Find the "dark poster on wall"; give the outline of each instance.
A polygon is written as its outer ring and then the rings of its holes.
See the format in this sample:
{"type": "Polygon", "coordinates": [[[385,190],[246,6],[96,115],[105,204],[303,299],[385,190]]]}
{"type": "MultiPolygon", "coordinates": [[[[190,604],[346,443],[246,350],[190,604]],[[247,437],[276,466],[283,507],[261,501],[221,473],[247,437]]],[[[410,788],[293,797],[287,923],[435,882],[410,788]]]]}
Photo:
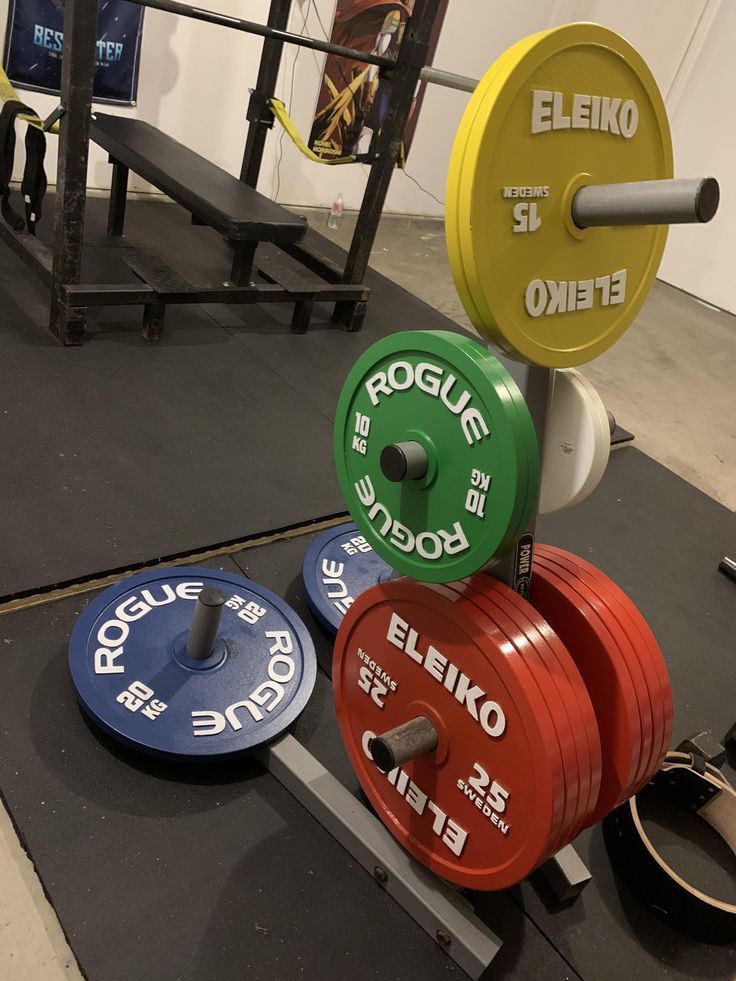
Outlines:
{"type": "MultiPolygon", "coordinates": [[[[5,43],[4,60],[6,74],[17,88],[57,94],[60,90],[64,11],[63,0],[10,0],[5,43]]],[[[143,8],[122,0],[101,0],[99,6],[93,98],[97,103],[136,104],[143,15],[143,8]]]]}
{"type": "MultiPolygon", "coordinates": [[[[392,82],[380,78],[378,67],[328,54],[309,142],[310,147],[319,157],[328,158],[368,152],[374,148],[388,105],[392,82]]],[[[387,0],[339,0],[330,37],[331,42],[395,60],[409,19],[416,1],[391,2],[387,0]]],[[[405,131],[399,165],[403,166],[411,145],[427,83],[421,83],[416,92],[405,131]]],[[[431,65],[449,0],[442,0],[432,31],[427,63],[431,65]]]]}

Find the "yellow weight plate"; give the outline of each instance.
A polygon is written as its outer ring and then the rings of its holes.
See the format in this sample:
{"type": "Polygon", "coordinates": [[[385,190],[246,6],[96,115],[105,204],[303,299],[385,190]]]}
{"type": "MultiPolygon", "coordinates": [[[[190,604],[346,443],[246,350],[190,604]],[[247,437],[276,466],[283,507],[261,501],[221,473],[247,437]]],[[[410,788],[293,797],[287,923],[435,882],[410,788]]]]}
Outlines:
{"type": "Polygon", "coordinates": [[[490,67],[480,80],[456,133],[450,160],[446,184],[445,207],[445,232],[448,257],[456,291],[469,318],[475,327],[483,332],[483,321],[475,305],[467,283],[460,246],[458,220],[459,210],[457,198],[460,188],[460,180],[464,156],[468,138],[475,121],[482,94],[491,84],[508,54],[507,49],[490,67]]]}
{"type": "Polygon", "coordinates": [[[460,244],[459,215],[460,211],[458,197],[460,191],[462,168],[469,136],[472,131],[483,96],[509,58],[519,46],[528,46],[545,31],[523,39],[511,48],[502,53],[491,66],[480,80],[457,130],[451,155],[446,186],[445,234],[449,260],[455,286],[464,308],[471,322],[483,335],[487,334],[484,325],[484,321],[475,304],[467,281],[460,244]]]}
{"type": "Polygon", "coordinates": [[[511,47],[490,84],[472,97],[466,113],[474,112],[460,169],[456,224],[467,289],[482,333],[516,359],[551,367],[573,366],[590,360],[607,350],[632,322],[652,286],[666,240],[666,227],[653,226],[577,229],[571,219],[571,203],[575,190],[582,185],[672,177],[672,152],[668,123],[661,95],[647,66],[633,48],[615,33],[593,24],[574,24],[544,32],[511,47]]]}

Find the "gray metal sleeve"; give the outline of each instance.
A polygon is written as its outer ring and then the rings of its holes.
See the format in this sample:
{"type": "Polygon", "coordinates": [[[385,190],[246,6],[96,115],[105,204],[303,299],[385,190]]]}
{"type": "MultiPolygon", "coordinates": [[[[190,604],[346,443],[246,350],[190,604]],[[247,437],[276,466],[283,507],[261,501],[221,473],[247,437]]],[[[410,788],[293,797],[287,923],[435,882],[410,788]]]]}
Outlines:
{"type": "Polygon", "coordinates": [[[644,181],[584,186],[575,193],[572,203],[572,219],[579,228],[603,226],[703,223],[710,221],[717,211],[720,194],[718,182],[714,177],[701,178],[644,181]]]}
{"type": "Polygon", "coordinates": [[[462,75],[429,66],[424,66],[420,72],[420,78],[424,81],[466,92],[472,93],[478,85],[479,80],[462,75]]]}

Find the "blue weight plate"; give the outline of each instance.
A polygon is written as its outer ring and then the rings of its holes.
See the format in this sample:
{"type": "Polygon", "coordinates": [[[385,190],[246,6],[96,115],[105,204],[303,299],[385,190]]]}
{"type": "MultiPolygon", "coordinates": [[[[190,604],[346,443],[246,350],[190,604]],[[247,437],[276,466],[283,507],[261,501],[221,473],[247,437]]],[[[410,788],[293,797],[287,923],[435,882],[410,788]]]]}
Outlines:
{"type": "Polygon", "coordinates": [[[302,620],[279,596],[251,580],[210,568],[185,566],[144,572],[113,585],[90,602],[75,625],[69,641],[69,666],[78,701],[91,718],[113,737],[148,754],[178,759],[222,759],[247,751],[276,738],[297,718],[309,699],[315,683],[317,664],[313,642],[302,620]],[[223,591],[226,601],[211,656],[198,662],[187,656],[186,645],[199,591],[210,586],[223,591]]]}
{"type": "Polygon", "coordinates": [[[394,574],[390,565],[380,558],[363,537],[356,524],[348,522],[326,530],[313,541],[305,556],[302,568],[302,576],[309,606],[315,617],[329,633],[336,633],[348,608],[360,594],[372,586],[390,579],[394,574]]]}

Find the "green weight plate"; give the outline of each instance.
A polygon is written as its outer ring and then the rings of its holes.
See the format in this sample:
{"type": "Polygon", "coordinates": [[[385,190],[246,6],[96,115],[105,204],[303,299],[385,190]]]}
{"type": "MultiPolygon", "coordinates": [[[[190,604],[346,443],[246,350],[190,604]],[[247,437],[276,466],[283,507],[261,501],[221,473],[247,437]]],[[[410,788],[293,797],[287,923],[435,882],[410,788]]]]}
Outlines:
{"type": "Polygon", "coordinates": [[[515,544],[531,517],[538,493],[539,463],[534,428],[527,408],[510,374],[480,343],[450,332],[409,331],[386,337],[365,352],[349,373],[338,402],[334,440],[338,479],[353,519],[376,552],[398,572],[428,582],[451,582],[493,564],[515,544]],[[424,465],[418,475],[399,479],[386,469],[385,448],[417,446],[424,465]]]}

